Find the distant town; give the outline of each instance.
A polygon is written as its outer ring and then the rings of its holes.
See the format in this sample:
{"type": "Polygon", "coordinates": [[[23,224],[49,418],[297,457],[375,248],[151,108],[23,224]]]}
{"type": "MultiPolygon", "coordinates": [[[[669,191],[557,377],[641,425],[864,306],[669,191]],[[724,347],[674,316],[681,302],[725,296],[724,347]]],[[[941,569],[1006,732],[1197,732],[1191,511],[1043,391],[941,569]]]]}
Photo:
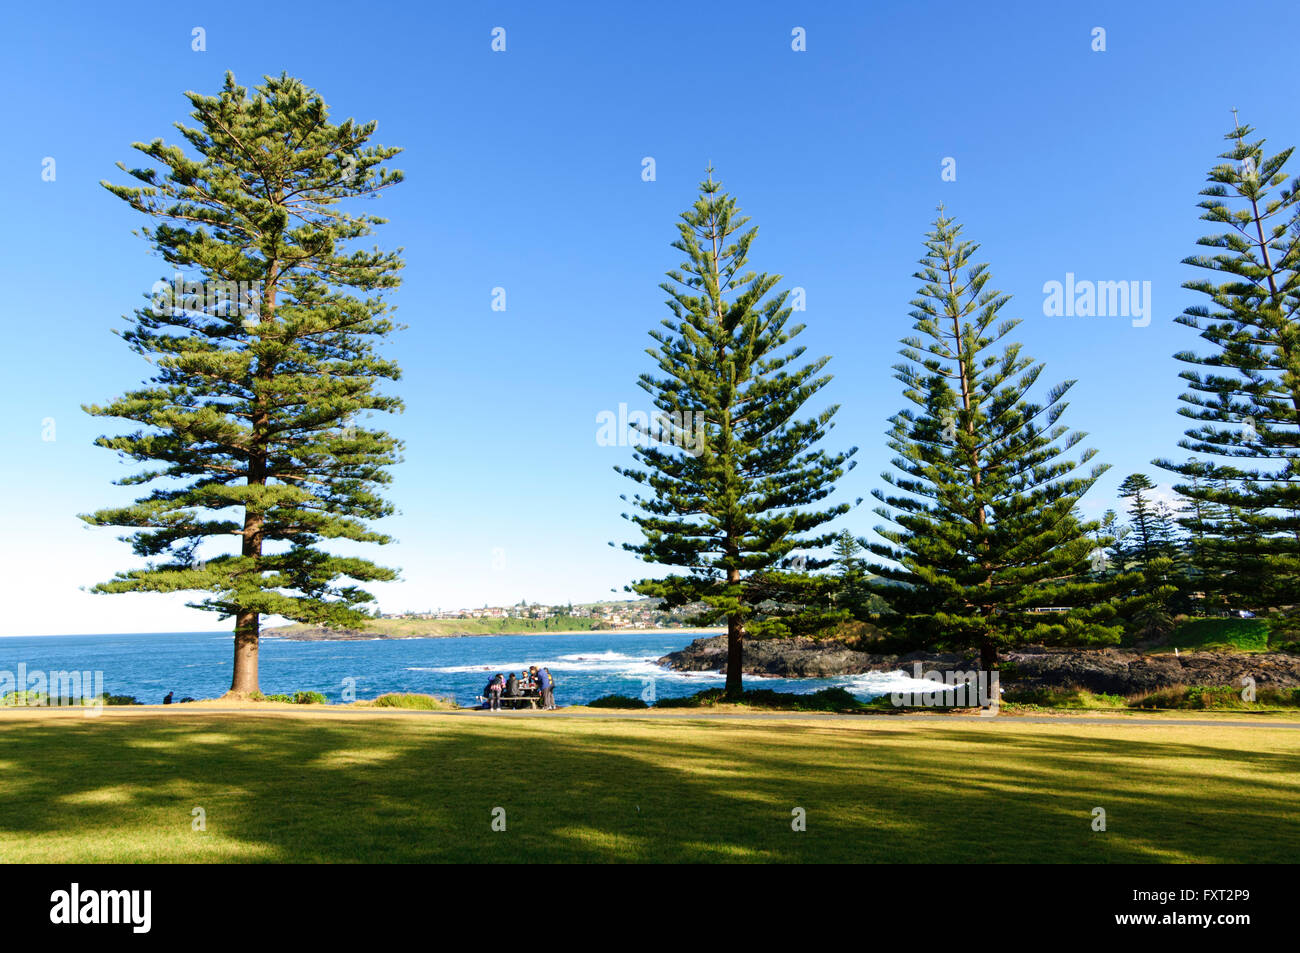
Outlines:
{"type": "Polygon", "coordinates": [[[661,600],[641,599],[577,604],[570,603],[549,605],[524,601],[508,606],[484,606],[480,608],[434,609],[396,613],[382,613],[377,617],[385,619],[457,620],[478,619],[589,619],[595,629],[635,629],[676,628],[701,624],[697,617],[706,608],[701,602],[669,610],[659,608],[661,600]]]}

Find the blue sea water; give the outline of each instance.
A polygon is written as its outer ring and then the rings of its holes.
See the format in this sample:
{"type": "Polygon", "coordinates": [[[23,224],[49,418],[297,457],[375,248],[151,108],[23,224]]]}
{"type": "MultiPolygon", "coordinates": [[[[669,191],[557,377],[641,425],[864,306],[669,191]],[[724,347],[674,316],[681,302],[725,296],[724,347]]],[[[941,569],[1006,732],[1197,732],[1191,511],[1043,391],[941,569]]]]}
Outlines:
{"type": "MultiPolygon", "coordinates": [[[[524,671],[529,665],[547,666],[557,680],[556,704],[582,704],[603,695],[619,694],[648,699],[683,696],[724,684],[720,674],[673,672],[657,664],[657,658],[687,645],[697,634],[688,632],[623,630],[586,633],[307,642],[264,636],[260,652],[260,685],[266,695],[315,690],[334,702],[343,701],[345,679],[355,679],[355,697],[366,700],[388,692],[418,692],[454,697],[461,705],[472,705],[492,674],[524,671]]],[[[16,673],[21,663],[29,673],[68,670],[102,672],[105,693],[135,696],[141,703],[158,704],[169,691],[177,697],[215,698],[231,685],[233,643],[231,634],[199,633],[84,635],[0,638],[0,672],[16,673]]],[[[843,686],[864,699],[909,688],[913,682],[901,673],[879,673],[828,679],[745,678],[747,686],[808,693],[829,686],[843,686]]]]}

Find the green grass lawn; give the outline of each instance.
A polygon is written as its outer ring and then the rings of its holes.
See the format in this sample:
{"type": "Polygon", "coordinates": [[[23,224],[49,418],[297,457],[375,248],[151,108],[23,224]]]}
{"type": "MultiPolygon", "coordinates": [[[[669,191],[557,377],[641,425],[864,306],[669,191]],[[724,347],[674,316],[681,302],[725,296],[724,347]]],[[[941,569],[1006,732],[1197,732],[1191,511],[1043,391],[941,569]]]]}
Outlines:
{"type": "Polygon", "coordinates": [[[1222,650],[1248,652],[1263,652],[1269,649],[1269,625],[1262,619],[1206,618],[1193,620],[1181,624],[1168,639],[1162,651],[1170,651],[1174,648],[1190,651],[1209,651],[1222,650]]]}
{"type": "Polygon", "coordinates": [[[882,717],[790,716],[738,719],[567,716],[505,717],[316,712],[278,714],[133,713],[87,718],[71,713],[6,713],[0,720],[0,860],[12,862],[695,861],[1147,862],[1151,861],[1292,862],[1300,853],[1300,730],[1270,727],[1241,727],[1033,724],[1006,717],[923,724],[882,717]],[[1107,831],[1091,830],[1094,807],[1107,810],[1107,831]],[[806,809],[807,831],[790,829],[795,807],[806,809]],[[505,808],[506,831],[490,829],[494,807],[505,808]],[[195,806],[206,811],[206,832],[191,830],[195,806]]]}

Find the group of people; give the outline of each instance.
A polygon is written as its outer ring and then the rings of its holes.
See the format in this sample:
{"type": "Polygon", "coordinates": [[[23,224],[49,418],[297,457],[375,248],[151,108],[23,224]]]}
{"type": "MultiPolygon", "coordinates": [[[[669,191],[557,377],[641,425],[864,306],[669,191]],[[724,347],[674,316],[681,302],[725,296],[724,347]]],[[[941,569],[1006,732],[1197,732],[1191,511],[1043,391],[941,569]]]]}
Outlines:
{"type": "Polygon", "coordinates": [[[501,710],[501,698],[536,698],[540,700],[542,708],[548,710],[555,709],[554,694],[555,681],[547,667],[538,668],[534,664],[519,678],[512,672],[507,676],[501,673],[496,674],[485,687],[483,695],[485,699],[484,707],[491,710],[501,710]]]}

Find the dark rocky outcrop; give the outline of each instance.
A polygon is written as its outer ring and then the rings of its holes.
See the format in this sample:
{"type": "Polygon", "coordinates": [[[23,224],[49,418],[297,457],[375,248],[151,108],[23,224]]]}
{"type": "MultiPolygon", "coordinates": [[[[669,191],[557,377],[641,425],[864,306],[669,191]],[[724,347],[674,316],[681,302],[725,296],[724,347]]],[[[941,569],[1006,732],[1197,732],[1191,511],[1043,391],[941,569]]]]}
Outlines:
{"type": "MultiPolygon", "coordinates": [[[[1121,649],[1065,649],[1028,647],[1002,655],[1003,685],[1029,688],[1050,687],[1080,687],[1096,692],[1135,694],[1175,685],[1239,685],[1244,674],[1254,678],[1258,686],[1300,687],[1300,656],[1276,653],[1260,654],[1205,652],[1172,654],[1147,654],[1121,649]]],[[[747,640],[744,647],[744,673],[785,677],[832,677],[876,671],[902,670],[908,673],[936,671],[973,669],[979,666],[973,654],[916,652],[902,655],[866,653],[839,642],[798,639],[747,640]]],[[[694,640],[688,647],[660,658],[659,664],[681,671],[726,671],[726,636],[694,640]]]]}
{"type": "Polygon", "coordinates": [[[373,640],[377,638],[392,638],[373,631],[363,631],[351,629],[334,629],[321,627],[299,628],[282,627],[262,630],[262,635],[282,638],[294,641],[330,641],[373,640]]]}

